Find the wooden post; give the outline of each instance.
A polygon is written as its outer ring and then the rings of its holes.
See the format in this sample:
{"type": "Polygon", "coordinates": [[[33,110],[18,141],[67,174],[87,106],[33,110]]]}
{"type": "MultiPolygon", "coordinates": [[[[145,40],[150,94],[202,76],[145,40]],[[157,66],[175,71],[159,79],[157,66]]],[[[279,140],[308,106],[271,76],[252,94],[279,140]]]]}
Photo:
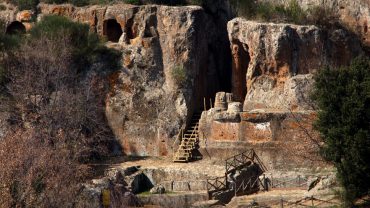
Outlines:
{"type": "Polygon", "coordinates": [[[267,181],[264,173],[263,175],[263,185],[264,191],[268,191],[268,186],[267,181]]]}
{"type": "Polygon", "coordinates": [[[210,108],[212,108],[212,98],[210,98],[210,108]]]}
{"type": "Polygon", "coordinates": [[[274,184],[273,175],[271,173],[271,188],[274,188],[274,184]]]}
{"type": "Polygon", "coordinates": [[[314,207],[314,199],[312,195],[311,198],[312,207],[314,207]]]}
{"type": "Polygon", "coordinates": [[[280,208],[283,208],[284,207],[283,202],[283,200],[281,196],[280,203],[280,208]]]}
{"type": "Polygon", "coordinates": [[[103,190],[102,191],[102,203],[104,208],[109,208],[111,204],[110,194],[110,190],[106,189],[105,189],[103,190]]]}
{"type": "Polygon", "coordinates": [[[207,111],[206,98],[204,97],[203,101],[204,111],[207,111]]]}

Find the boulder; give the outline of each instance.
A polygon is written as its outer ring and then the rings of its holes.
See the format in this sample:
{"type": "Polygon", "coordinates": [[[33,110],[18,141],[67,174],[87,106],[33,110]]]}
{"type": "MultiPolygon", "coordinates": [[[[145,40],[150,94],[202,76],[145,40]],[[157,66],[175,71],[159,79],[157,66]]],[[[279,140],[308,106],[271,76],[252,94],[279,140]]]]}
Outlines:
{"type": "Polygon", "coordinates": [[[164,186],[160,185],[158,185],[154,187],[150,190],[151,195],[152,194],[163,194],[165,193],[165,189],[164,186]]]}

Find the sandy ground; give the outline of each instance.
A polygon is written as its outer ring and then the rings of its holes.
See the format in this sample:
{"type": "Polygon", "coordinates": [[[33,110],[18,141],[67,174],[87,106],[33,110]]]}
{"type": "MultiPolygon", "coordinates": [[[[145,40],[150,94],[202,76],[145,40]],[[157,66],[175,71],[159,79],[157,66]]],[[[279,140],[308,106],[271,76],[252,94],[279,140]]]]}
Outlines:
{"type": "Polygon", "coordinates": [[[266,192],[260,192],[255,194],[243,196],[236,197],[229,203],[227,207],[241,207],[246,205],[250,205],[253,201],[261,205],[266,205],[270,207],[281,207],[282,203],[284,207],[302,207],[306,206],[325,207],[331,207],[335,205],[338,205],[339,201],[334,195],[330,195],[312,196],[316,199],[310,201],[310,197],[306,198],[305,196],[307,192],[306,190],[298,189],[276,189],[266,192]]]}

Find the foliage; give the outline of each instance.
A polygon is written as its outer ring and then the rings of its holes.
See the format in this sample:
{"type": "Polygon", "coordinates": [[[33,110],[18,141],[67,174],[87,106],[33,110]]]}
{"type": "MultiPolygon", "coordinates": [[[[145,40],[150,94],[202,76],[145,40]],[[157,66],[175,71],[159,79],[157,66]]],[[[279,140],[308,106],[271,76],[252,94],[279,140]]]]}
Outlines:
{"type": "Polygon", "coordinates": [[[11,0],[10,2],[13,4],[18,6],[21,10],[26,9],[36,9],[36,7],[39,2],[60,4],[67,3],[74,4],[72,5],[79,6],[83,6],[99,4],[100,4],[123,3],[136,5],[149,4],[153,4],[174,5],[202,5],[203,1],[204,0],[11,0]]]}
{"type": "Polygon", "coordinates": [[[108,84],[105,76],[112,70],[117,69],[119,65],[120,53],[111,49],[106,48],[95,35],[90,34],[87,26],[69,21],[61,17],[50,16],[45,18],[34,27],[29,36],[21,37],[24,39],[18,47],[12,49],[14,53],[9,53],[9,42],[3,42],[12,36],[0,36],[0,45],[6,54],[2,58],[4,76],[7,80],[6,85],[7,95],[0,101],[0,110],[6,109],[10,117],[12,131],[8,131],[6,136],[0,139],[0,159],[1,163],[0,180],[5,188],[0,189],[0,204],[6,207],[73,207],[80,190],[79,184],[86,179],[86,169],[83,163],[109,156],[111,146],[115,145],[112,133],[106,121],[104,110],[104,100],[108,91],[108,84]]]}
{"type": "Polygon", "coordinates": [[[73,46],[72,50],[74,67],[80,72],[85,71],[101,56],[108,57],[110,58],[108,60],[100,59],[100,61],[105,61],[105,65],[112,70],[116,69],[120,67],[119,63],[120,55],[117,51],[107,49],[100,40],[97,34],[90,32],[88,25],[70,21],[66,17],[56,16],[45,16],[43,20],[34,27],[30,32],[32,38],[39,38],[42,36],[46,36],[52,40],[58,40],[62,38],[66,35],[70,37],[71,45],[73,46]]]}
{"type": "Polygon", "coordinates": [[[337,13],[333,11],[333,9],[325,7],[315,6],[314,7],[310,7],[307,11],[308,15],[307,18],[308,20],[307,21],[312,24],[317,25],[324,28],[330,29],[331,26],[337,24],[335,23],[339,22],[339,17],[337,13]]]}
{"type": "Polygon", "coordinates": [[[8,8],[4,5],[0,4],[0,11],[3,11],[7,9],[8,8]]]}
{"type": "Polygon", "coordinates": [[[344,194],[347,202],[352,203],[354,199],[370,192],[370,94],[370,61],[368,57],[357,58],[349,67],[340,68],[336,70],[328,67],[318,72],[315,78],[315,89],[313,94],[313,98],[316,102],[319,108],[318,117],[315,127],[321,134],[324,144],[321,150],[323,156],[328,160],[334,163],[337,169],[339,178],[345,190],[344,194]]]}
{"type": "Polygon", "coordinates": [[[1,165],[0,178],[2,187],[0,189],[0,203],[2,207],[71,207],[76,201],[76,195],[78,195],[80,188],[78,184],[83,181],[90,173],[88,168],[70,160],[67,151],[55,151],[53,147],[41,142],[37,137],[34,137],[35,132],[31,130],[19,131],[15,133],[7,135],[0,143],[0,157],[1,165]]]}
{"type": "Polygon", "coordinates": [[[31,10],[36,8],[39,2],[39,0],[10,0],[10,4],[11,3],[19,7],[17,8],[20,10],[31,10]]]}
{"type": "MultiPolygon", "coordinates": [[[[0,95],[5,92],[4,91],[4,90],[6,82],[6,74],[3,64],[5,57],[10,56],[11,56],[11,52],[16,48],[18,47],[21,41],[20,36],[14,35],[6,35],[5,32],[1,32],[3,33],[0,33],[0,95]]],[[[5,23],[1,21],[0,22],[0,27],[1,31],[5,31],[5,23]]]]}
{"type": "Polygon", "coordinates": [[[178,65],[174,67],[172,71],[172,76],[176,82],[179,86],[184,86],[186,84],[187,78],[187,74],[185,69],[183,65],[178,65]]]}
{"type": "Polygon", "coordinates": [[[252,0],[231,0],[231,3],[238,16],[241,16],[250,19],[256,19],[261,21],[284,22],[299,24],[313,24],[321,26],[325,26],[329,24],[333,24],[333,22],[337,21],[337,17],[334,12],[330,9],[317,6],[308,8],[307,10],[301,8],[297,0],[290,0],[287,5],[283,5],[269,2],[260,2],[252,0]]]}

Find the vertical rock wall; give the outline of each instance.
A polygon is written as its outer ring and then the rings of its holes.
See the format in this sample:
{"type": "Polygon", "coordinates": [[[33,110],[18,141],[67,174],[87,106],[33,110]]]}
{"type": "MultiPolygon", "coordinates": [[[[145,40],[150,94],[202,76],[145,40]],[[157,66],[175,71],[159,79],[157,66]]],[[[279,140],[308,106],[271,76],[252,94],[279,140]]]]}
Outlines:
{"type": "Polygon", "coordinates": [[[175,7],[153,5],[137,6],[121,4],[108,6],[75,7],[69,4],[61,5],[39,4],[40,11],[39,20],[42,16],[51,14],[65,16],[77,21],[89,24],[92,31],[108,38],[109,46],[122,51],[122,69],[111,74],[110,78],[111,90],[106,99],[106,114],[110,125],[117,138],[122,143],[124,154],[143,155],[167,155],[172,153],[171,148],[180,128],[184,127],[193,113],[202,107],[204,98],[213,98],[216,92],[229,87],[231,73],[229,69],[231,61],[226,26],[231,14],[228,2],[221,0],[203,8],[197,6],[175,7]]]}
{"type": "Polygon", "coordinates": [[[312,74],[317,70],[327,65],[335,66],[348,65],[353,58],[363,53],[360,41],[344,30],[339,29],[329,33],[314,26],[303,26],[288,24],[261,23],[245,20],[241,18],[236,18],[228,23],[229,38],[233,54],[233,94],[239,96],[245,94],[244,110],[262,109],[281,110],[285,111],[294,110],[306,110],[311,109],[309,100],[310,86],[312,83],[312,74]],[[244,79],[243,74],[247,80],[242,84],[244,79]]]}
{"type": "MultiPolygon", "coordinates": [[[[333,13],[337,14],[342,22],[351,30],[357,34],[358,34],[363,43],[368,47],[370,47],[370,33],[368,30],[370,22],[370,1],[366,0],[296,0],[303,8],[312,8],[316,6],[325,7],[333,10],[333,13]]],[[[258,0],[264,2],[269,2],[283,4],[287,4],[291,1],[281,0],[258,0]]]]}

